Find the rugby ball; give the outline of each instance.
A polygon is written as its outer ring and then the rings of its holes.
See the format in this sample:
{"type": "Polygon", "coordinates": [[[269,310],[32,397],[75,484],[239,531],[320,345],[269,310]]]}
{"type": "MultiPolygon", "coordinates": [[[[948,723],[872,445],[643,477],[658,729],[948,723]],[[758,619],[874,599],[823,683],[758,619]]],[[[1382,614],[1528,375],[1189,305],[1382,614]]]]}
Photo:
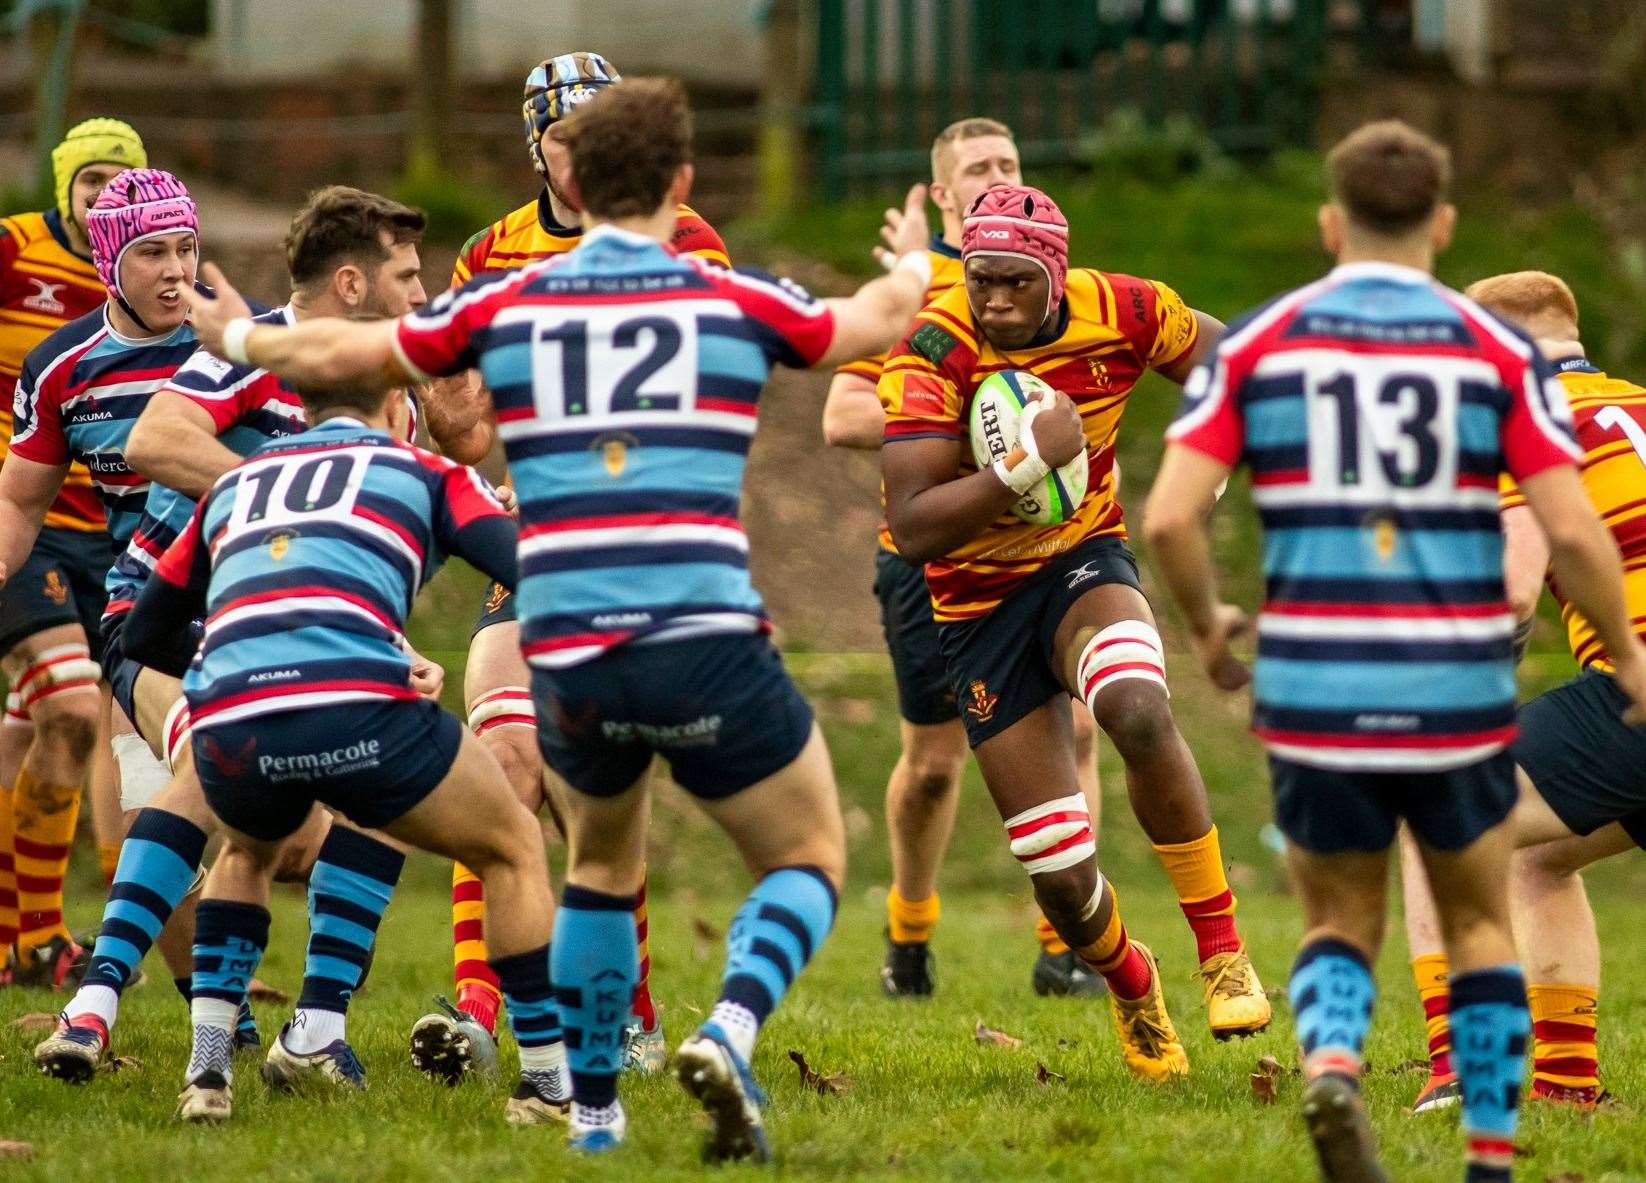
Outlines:
{"type": "MultiPolygon", "coordinates": [[[[970,434],[974,459],[979,468],[987,468],[1018,445],[1021,416],[1030,402],[1043,395],[1049,397],[1055,392],[1043,380],[1025,371],[1004,371],[991,374],[978,388],[971,403],[970,434]]],[[[1012,506],[1012,513],[1026,523],[1041,526],[1056,525],[1072,517],[1086,493],[1089,473],[1087,452],[1083,449],[1068,463],[1050,472],[1012,506]]]]}

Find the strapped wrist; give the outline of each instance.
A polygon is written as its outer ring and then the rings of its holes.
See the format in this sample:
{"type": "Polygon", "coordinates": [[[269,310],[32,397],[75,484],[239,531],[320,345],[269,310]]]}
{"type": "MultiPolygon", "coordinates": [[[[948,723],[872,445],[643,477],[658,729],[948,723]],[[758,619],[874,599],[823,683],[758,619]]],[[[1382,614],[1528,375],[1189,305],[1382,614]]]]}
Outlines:
{"type": "Polygon", "coordinates": [[[246,351],[247,338],[256,326],[250,317],[236,317],[228,322],[224,329],[222,339],[224,359],[239,365],[247,365],[251,364],[246,351]]]}

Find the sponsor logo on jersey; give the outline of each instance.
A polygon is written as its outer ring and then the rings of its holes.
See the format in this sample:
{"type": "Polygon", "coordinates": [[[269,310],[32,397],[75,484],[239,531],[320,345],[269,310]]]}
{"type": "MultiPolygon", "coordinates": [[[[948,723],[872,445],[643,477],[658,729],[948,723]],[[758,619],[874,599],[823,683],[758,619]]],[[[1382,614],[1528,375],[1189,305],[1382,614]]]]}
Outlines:
{"type": "Polygon", "coordinates": [[[1101,560],[1094,560],[1086,563],[1068,572],[1068,581],[1066,587],[1072,589],[1089,580],[1099,578],[1103,575],[1101,560]]]}
{"type": "Polygon", "coordinates": [[[980,723],[988,723],[993,717],[998,704],[998,696],[989,692],[984,681],[980,679],[975,679],[969,684],[967,692],[970,700],[965,709],[980,723]]]}
{"type": "Polygon", "coordinates": [[[23,308],[49,315],[60,315],[67,312],[67,306],[58,298],[58,294],[68,287],[67,283],[51,283],[36,277],[26,276],[27,281],[35,286],[36,290],[22,301],[23,308]]]}
{"type": "Polygon", "coordinates": [[[635,627],[647,624],[652,621],[652,616],[649,612],[637,611],[631,611],[596,615],[591,622],[597,627],[607,628],[612,627],[635,627]]]}
{"type": "Polygon", "coordinates": [[[935,365],[941,365],[944,360],[959,344],[957,338],[936,324],[926,323],[917,328],[908,340],[911,349],[935,365]]]}

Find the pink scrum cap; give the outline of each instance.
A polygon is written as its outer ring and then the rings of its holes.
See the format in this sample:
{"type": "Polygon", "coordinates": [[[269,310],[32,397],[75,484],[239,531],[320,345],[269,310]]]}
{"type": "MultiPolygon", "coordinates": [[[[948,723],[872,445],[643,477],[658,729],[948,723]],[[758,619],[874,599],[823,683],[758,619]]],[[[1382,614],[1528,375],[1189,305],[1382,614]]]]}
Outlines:
{"type": "Polygon", "coordinates": [[[119,265],[126,250],[143,239],[184,231],[193,233],[198,247],[199,235],[196,207],[185,186],[173,174],[160,170],[143,168],[123,170],[105,188],[85,218],[96,269],[111,297],[125,303],[119,284],[119,265]]]}
{"type": "Polygon", "coordinates": [[[1025,259],[1043,268],[1050,282],[1048,312],[1057,307],[1064,292],[1068,263],[1068,222],[1055,203],[1040,190],[1027,186],[997,186],[980,193],[964,216],[961,247],[962,257],[983,256],[1005,256],[1025,259]]]}

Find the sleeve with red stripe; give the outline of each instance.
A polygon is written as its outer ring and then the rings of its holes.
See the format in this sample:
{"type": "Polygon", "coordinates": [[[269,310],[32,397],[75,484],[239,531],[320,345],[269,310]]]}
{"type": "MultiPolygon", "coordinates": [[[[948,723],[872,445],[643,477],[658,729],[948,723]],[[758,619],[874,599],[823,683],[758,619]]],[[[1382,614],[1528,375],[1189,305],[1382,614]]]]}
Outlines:
{"type": "Polygon", "coordinates": [[[683,211],[677,219],[675,230],[669,245],[680,254],[691,254],[724,267],[730,267],[729,255],[721,237],[706,221],[696,214],[683,211]]]}
{"type": "Polygon", "coordinates": [[[770,362],[796,368],[809,368],[821,358],[833,340],[835,328],[833,314],[829,307],[793,281],[750,268],[723,270],[707,268],[711,280],[735,301],[756,329],[759,341],[770,362]]]}
{"type": "Polygon", "coordinates": [[[217,357],[202,349],[196,351],[172,376],[161,389],[180,396],[204,410],[211,416],[216,432],[220,434],[241,419],[261,401],[260,387],[264,378],[275,381],[267,372],[248,365],[238,365],[217,357]]]}
{"type": "Polygon", "coordinates": [[[923,438],[962,439],[967,434],[963,419],[969,392],[962,389],[961,378],[969,369],[976,354],[940,323],[923,316],[916,321],[909,334],[887,355],[875,390],[886,415],[884,439],[888,442],[923,438]]]}
{"type": "Polygon", "coordinates": [[[1510,394],[1509,411],[1502,426],[1501,435],[1506,470],[1518,482],[1559,465],[1575,465],[1583,459],[1582,450],[1576,439],[1572,416],[1563,389],[1552,367],[1530,341],[1531,355],[1509,367],[1504,379],[1510,394]]]}
{"type": "Polygon", "coordinates": [[[413,449],[429,474],[435,496],[434,534],[441,550],[462,558],[512,592],[518,580],[516,547],[519,534],[514,521],[476,470],[419,449],[413,449]]]}
{"type": "Polygon", "coordinates": [[[44,355],[42,347],[51,342],[49,338],[26,356],[13,396],[11,453],[41,464],[58,465],[69,463],[72,457],[62,425],[61,414],[62,386],[73,367],[69,362],[53,365],[59,358],[44,355]]]}
{"type": "Polygon", "coordinates": [[[449,290],[425,306],[400,318],[396,323],[394,344],[401,360],[414,377],[422,379],[452,374],[474,367],[477,359],[473,335],[488,323],[498,306],[499,300],[525,273],[518,270],[505,273],[484,273],[459,288],[449,290]]]}
{"type": "Polygon", "coordinates": [[[1209,361],[1198,365],[1185,383],[1183,399],[1177,417],[1166,432],[1166,442],[1192,448],[1231,468],[1239,464],[1244,451],[1244,426],[1239,404],[1238,383],[1233,373],[1236,366],[1225,349],[1219,348],[1209,361]]]}

